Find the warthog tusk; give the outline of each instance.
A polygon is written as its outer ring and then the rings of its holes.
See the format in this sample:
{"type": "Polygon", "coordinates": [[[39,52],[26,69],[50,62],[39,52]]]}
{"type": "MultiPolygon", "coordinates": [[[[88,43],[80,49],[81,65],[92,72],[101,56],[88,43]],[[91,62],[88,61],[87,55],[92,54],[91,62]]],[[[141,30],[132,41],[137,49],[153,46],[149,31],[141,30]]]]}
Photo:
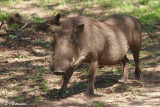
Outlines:
{"type": "Polygon", "coordinates": [[[74,66],[75,58],[73,57],[72,59],[71,66],[74,66]]]}
{"type": "Polygon", "coordinates": [[[85,59],[85,56],[81,56],[75,61],[74,57],[73,59],[72,57],[72,63],[71,64],[72,66],[76,66],[78,64],[83,60],[85,59]]]}

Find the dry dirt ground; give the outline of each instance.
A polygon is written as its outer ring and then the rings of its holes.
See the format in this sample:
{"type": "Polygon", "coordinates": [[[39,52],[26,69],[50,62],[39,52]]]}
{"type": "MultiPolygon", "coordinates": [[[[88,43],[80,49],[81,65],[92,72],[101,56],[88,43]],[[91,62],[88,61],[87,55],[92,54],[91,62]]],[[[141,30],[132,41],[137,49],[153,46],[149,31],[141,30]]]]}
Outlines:
{"type": "MultiPolygon", "coordinates": [[[[36,32],[30,29],[25,30],[21,31],[13,29],[12,31],[5,31],[8,27],[5,23],[4,25],[5,29],[0,30],[0,106],[5,105],[14,105],[19,104],[27,106],[47,107],[159,107],[160,105],[160,38],[157,36],[155,40],[146,39],[146,33],[143,33],[143,43],[142,50],[140,53],[141,67],[142,71],[141,79],[138,81],[134,79],[134,64],[132,54],[128,51],[128,56],[130,60],[130,69],[129,78],[125,84],[121,84],[116,81],[122,76],[122,69],[121,65],[118,65],[110,67],[105,66],[98,69],[95,85],[95,95],[88,97],[83,95],[85,91],[87,86],[87,81],[86,74],[88,68],[87,65],[83,65],[79,70],[75,71],[71,79],[66,92],[62,99],[56,99],[58,91],[62,84],[62,77],[56,76],[49,70],[48,63],[51,59],[51,49],[50,42],[52,38],[49,34],[45,34],[44,32],[36,32]]],[[[33,0],[29,1],[23,2],[20,4],[16,5],[14,9],[15,9],[23,14],[30,14],[30,12],[37,13],[40,17],[45,17],[45,14],[43,14],[45,10],[37,8],[32,8],[33,0]],[[27,10],[28,6],[30,9],[30,11],[27,10]],[[42,12],[37,12],[37,10],[42,12]]],[[[160,34],[160,23],[156,22],[156,26],[152,32],[156,34],[160,34]]],[[[9,7],[2,6],[1,9],[12,11],[9,7]]]]}

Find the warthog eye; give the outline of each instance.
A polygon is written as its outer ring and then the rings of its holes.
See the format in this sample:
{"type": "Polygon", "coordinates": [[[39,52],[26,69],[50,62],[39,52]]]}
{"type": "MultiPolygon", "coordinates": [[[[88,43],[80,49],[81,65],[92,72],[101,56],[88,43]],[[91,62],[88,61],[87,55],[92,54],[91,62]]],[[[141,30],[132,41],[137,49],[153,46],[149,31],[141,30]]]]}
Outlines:
{"type": "Polygon", "coordinates": [[[72,43],[75,43],[74,35],[71,35],[70,40],[72,43]]]}

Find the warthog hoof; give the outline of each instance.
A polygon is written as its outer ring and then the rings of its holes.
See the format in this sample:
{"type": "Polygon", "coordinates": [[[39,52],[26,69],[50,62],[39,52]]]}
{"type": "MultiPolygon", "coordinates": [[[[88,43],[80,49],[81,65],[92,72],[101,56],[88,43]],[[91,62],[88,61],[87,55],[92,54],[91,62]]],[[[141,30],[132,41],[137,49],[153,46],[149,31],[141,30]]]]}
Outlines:
{"type": "Polygon", "coordinates": [[[121,79],[117,81],[120,83],[125,83],[127,80],[127,78],[121,78],[121,79]]]}
{"type": "Polygon", "coordinates": [[[135,74],[135,79],[139,80],[140,78],[140,74],[136,73],[135,74]]]}
{"type": "Polygon", "coordinates": [[[86,90],[85,94],[86,96],[90,96],[94,95],[94,90],[86,90]]]}

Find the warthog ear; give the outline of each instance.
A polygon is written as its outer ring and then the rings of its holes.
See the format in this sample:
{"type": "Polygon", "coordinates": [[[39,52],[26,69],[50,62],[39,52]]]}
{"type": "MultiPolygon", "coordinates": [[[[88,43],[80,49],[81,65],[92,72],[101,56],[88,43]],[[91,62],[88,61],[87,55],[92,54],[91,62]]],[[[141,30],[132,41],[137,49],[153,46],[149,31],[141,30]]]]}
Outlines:
{"type": "Polygon", "coordinates": [[[55,24],[58,25],[60,24],[59,19],[60,21],[60,14],[57,14],[54,19],[55,24]]]}
{"type": "Polygon", "coordinates": [[[80,24],[82,25],[77,25],[76,28],[76,33],[82,33],[84,29],[84,24],[80,24]]]}
{"type": "Polygon", "coordinates": [[[55,17],[45,22],[52,25],[60,25],[60,14],[57,14],[55,17]]]}

